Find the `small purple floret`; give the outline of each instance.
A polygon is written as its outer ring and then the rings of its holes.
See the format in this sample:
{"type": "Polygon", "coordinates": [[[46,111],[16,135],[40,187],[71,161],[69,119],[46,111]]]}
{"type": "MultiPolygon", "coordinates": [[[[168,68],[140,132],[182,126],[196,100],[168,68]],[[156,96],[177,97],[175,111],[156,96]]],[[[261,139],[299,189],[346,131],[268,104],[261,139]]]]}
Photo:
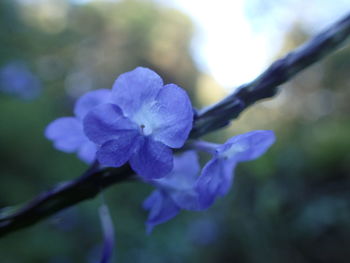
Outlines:
{"type": "Polygon", "coordinates": [[[225,143],[217,148],[213,157],[204,167],[200,176],[197,181],[196,190],[200,197],[200,207],[204,209],[212,205],[216,198],[225,195],[231,187],[234,175],[233,173],[234,169],[239,162],[249,161],[256,159],[266,152],[270,146],[274,143],[275,139],[274,133],[271,131],[258,130],[239,135],[231,138],[225,143]]]}
{"type": "Polygon", "coordinates": [[[49,139],[53,141],[55,148],[61,151],[69,153],[77,152],[78,157],[86,163],[91,163],[95,160],[97,148],[95,143],[91,142],[84,133],[83,129],[82,120],[89,111],[98,105],[109,101],[110,97],[110,90],[104,89],[92,91],[82,96],[76,103],[74,109],[75,117],[63,117],[55,120],[48,125],[45,131],[45,136],[49,139]]]}

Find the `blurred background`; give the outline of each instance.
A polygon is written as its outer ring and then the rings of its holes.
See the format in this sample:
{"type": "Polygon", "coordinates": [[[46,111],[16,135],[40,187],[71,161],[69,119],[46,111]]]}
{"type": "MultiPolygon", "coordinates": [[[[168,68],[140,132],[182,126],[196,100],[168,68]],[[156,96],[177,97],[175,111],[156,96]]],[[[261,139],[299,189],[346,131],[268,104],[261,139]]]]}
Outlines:
{"type": "MultiPolygon", "coordinates": [[[[138,66],[150,67],[161,75],[167,83],[176,83],[187,90],[196,108],[211,104],[233,91],[235,87],[253,79],[274,60],[290,51],[350,10],[349,0],[281,0],[193,1],[177,0],[167,1],[125,0],[121,1],[53,0],[1,0],[0,8],[0,207],[14,206],[22,203],[59,182],[76,178],[88,167],[73,155],[56,151],[43,134],[46,124],[59,117],[71,115],[75,100],[86,91],[110,87],[117,76],[138,66]]],[[[202,262],[350,262],[350,226],[350,104],[350,49],[348,45],[303,72],[299,76],[283,86],[278,96],[251,107],[226,129],[208,135],[206,139],[221,143],[233,135],[256,129],[273,129],[277,136],[277,142],[266,155],[257,161],[240,164],[236,170],[235,184],[229,195],[204,212],[183,212],[173,220],[157,227],[150,237],[146,235],[144,225],[147,215],[140,205],[153,188],[136,182],[112,186],[104,193],[115,224],[117,241],[113,262],[202,262]]],[[[101,251],[102,236],[97,211],[100,202],[98,198],[66,210],[34,226],[9,235],[0,240],[0,258],[2,263],[43,262],[56,263],[97,262],[101,251]]]]}

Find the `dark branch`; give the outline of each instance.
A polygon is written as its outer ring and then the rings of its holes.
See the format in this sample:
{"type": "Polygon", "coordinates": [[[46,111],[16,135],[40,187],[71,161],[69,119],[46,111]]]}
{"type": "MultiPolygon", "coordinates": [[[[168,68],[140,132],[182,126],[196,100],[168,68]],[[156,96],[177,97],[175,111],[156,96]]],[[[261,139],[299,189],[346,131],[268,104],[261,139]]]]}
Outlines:
{"type": "Polygon", "coordinates": [[[195,121],[191,134],[191,138],[196,138],[210,132],[226,126],[230,120],[237,118],[239,114],[249,106],[262,99],[271,97],[275,95],[279,86],[295,76],[299,72],[333,52],[342,44],[347,40],[350,34],[350,13],[348,15],[309,41],[288,54],[283,58],[274,62],[269,68],[258,77],[250,83],[244,84],[237,89],[238,90],[221,101],[201,111],[195,121]]]}
{"type": "MultiPolygon", "coordinates": [[[[350,14],[326,30],[315,37],[310,41],[291,52],[283,58],[275,62],[263,73],[258,78],[251,82],[240,86],[235,92],[216,104],[209,107],[201,111],[196,115],[190,137],[197,138],[205,134],[223,127],[238,116],[241,112],[254,103],[262,99],[274,96],[276,94],[278,86],[284,83],[294,76],[299,72],[333,52],[343,43],[345,42],[350,34],[350,14]]],[[[57,212],[88,199],[95,197],[100,191],[109,186],[133,178],[133,173],[128,165],[118,168],[109,168],[101,169],[95,164],[80,177],[74,180],[60,184],[51,190],[43,193],[16,211],[10,212],[0,211],[0,237],[19,229],[32,225],[57,212]]]]}
{"type": "Polygon", "coordinates": [[[22,208],[8,215],[0,214],[0,237],[15,230],[29,226],[65,208],[76,204],[84,200],[94,198],[100,191],[109,186],[133,178],[133,172],[129,166],[124,166],[120,168],[111,168],[99,169],[96,164],[90,168],[80,177],[72,181],[60,183],[56,187],[41,194],[29,202],[22,208]]]}

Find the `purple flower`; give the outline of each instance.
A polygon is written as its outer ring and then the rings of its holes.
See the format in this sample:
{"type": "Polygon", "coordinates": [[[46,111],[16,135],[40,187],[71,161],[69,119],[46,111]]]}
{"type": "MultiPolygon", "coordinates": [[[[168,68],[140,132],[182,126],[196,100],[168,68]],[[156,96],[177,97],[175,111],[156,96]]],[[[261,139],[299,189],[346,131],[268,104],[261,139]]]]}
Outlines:
{"type": "Polygon", "coordinates": [[[101,147],[97,152],[97,159],[102,165],[119,167],[128,161],[135,172],[144,178],[161,178],[170,172],[173,167],[173,157],[171,148],[180,148],[184,144],[192,127],[193,116],[191,103],[185,91],[174,84],[163,85],[162,79],[150,69],[139,67],[134,70],[120,75],[116,80],[112,90],[110,103],[99,105],[87,114],[84,120],[84,130],[89,139],[101,147]]]}
{"type": "Polygon", "coordinates": [[[233,179],[233,171],[237,164],[237,163],[256,159],[266,152],[269,147],[274,143],[275,139],[274,133],[270,131],[257,130],[233,137],[223,144],[217,147],[213,157],[203,168],[201,175],[198,179],[196,187],[200,198],[200,207],[203,209],[209,207],[214,202],[216,198],[225,195],[231,187],[233,179]]]}
{"type": "Polygon", "coordinates": [[[109,102],[110,98],[110,90],[104,89],[92,91],[82,96],[76,103],[74,109],[75,117],[63,117],[55,120],[48,125],[45,131],[45,136],[54,142],[55,148],[68,153],[77,152],[79,158],[87,163],[92,163],[95,159],[97,148],[98,147],[85,136],[83,129],[82,120],[89,111],[100,104],[109,102]]]}
{"type": "Polygon", "coordinates": [[[174,158],[174,169],[169,174],[162,178],[147,181],[158,188],[154,190],[148,198],[143,202],[143,208],[150,211],[148,219],[146,223],[148,233],[152,230],[155,225],[166,222],[177,215],[181,209],[188,210],[199,210],[199,200],[197,192],[195,190],[195,185],[200,169],[196,152],[192,151],[188,151],[174,158]]]}
{"type": "Polygon", "coordinates": [[[16,96],[22,99],[28,100],[36,98],[39,94],[41,89],[41,85],[39,79],[34,75],[30,71],[25,65],[20,62],[11,62],[6,65],[0,69],[0,91],[12,95],[16,96]]]}

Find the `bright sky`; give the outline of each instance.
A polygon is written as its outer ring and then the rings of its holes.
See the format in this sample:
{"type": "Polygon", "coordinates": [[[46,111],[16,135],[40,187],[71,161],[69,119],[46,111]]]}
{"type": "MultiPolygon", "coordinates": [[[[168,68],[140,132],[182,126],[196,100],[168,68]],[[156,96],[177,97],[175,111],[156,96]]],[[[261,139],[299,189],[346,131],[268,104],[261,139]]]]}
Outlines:
{"type": "MultiPolygon", "coordinates": [[[[277,0],[273,1],[263,0],[254,0],[263,7],[271,5],[267,12],[263,9],[258,12],[261,20],[254,24],[245,11],[245,5],[249,0],[217,0],[213,1],[195,0],[153,0],[159,3],[179,9],[191,17],[196,27],[197,31],[192,47],[193,54],[201,70],[213,76],[220,85],[226,88],[232,88],[254,79],[268,66],[272,56],[279,50],[283,35],[291,24],[299,20],[306,24],[313,32],[317,33],[327,25],[342,17],[345,13],[350,11],[350,0],[277,0]]],[[[82,3],[92,0],[71,0],[82,3]]]]}
{"type": "Polygon", "coordinates": [[[158,0],[158,2],[178,8],[190,16],[193,20],[198,30],[197,35],[193,43],[193,50],[195,58],[202,70],[213,76],[219,84],[226,88],[231,88],[252,80],[260,74],[269,64],[272,55],[277,52],[282,40],[282,35],[295,20],[301,19],[310,26],[312,30],[318,32],[326,25],[342,17],[345,13],[350,11],[350,0],[344,0],[299,0],[272,1],[272,9],[268,15],[263,18],[264,24],[258,29],[253,27],[251,18],[247,17],[244,4],[247,0],[218,0],[214,1],[184,0],[158,0]]]}
{"type": "Polygon", "coordinates": [[[243,0],[227,1],[228,0],[205,1],[200,1],[177,0],[170,1],[161,1],[178,8],[186,13],[193,19],[198,31],[193,43],[193,49],[194,55],[201,69],[214,77],[219,84],[225,87],[233,87],[253,79],[256,76],[263,70],[266,65],[269,56],[268,51],[268,42],[266,38],[253,32],[248,20],[245,16],[243,10],[243,0]]]}

